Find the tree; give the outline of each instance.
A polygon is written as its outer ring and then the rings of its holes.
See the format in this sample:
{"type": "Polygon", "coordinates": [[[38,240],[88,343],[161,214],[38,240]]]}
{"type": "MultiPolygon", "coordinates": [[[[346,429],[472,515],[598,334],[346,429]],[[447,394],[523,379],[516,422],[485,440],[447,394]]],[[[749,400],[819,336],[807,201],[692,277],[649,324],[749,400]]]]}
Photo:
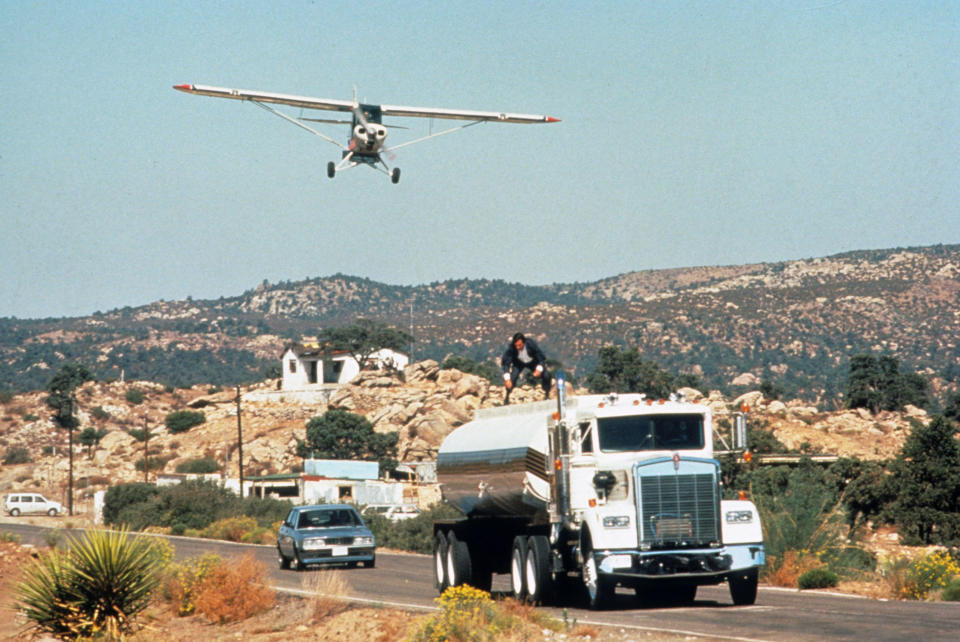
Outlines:
{"type": "Polygon", "coordinates": [[[915,373],[901,373],[898,360],[893,357],[886,355],[879,357],[869,354],[858,354],[851,357],[850,368],[845,389],[845,405],[849,408],[867,408],[873,413],[883,410],[902,410],[907,403],[923,408],[929,404],[928,383],[923,377],[915,373]]]}
{"type": "Polygon", "coordinates": [[[358,318],[353,325],[341,327],[328,327],[321,330],[318,335],[319,343],[335,350],[343,350],[349,353],[357,362],[361,370],[369,368],[372,355],[382,349],[390,349],[396,351],[404,351],[414,340],[411,335],[381,322],[369,319],[358,318]]]}
{"type": "Polygon", "coordinates": [[[676,378],[653,361],[646,361],[641,357],[637,348],[621,350],[614,346],[604,346],[599,351],[599,363],[592,373],[586,378],[586,385],[590,391],[595,393],[618,392],[622,393],[635,392],[644,393],[652,397],[664,398],[677,388],[676,378]]]}
{"type": "Polygon", "coordinates": [[[321,416],[314,417],[309,420],[306,427],[306,441],[298,441],[296,455],[305,458],[311,457],[327,459],[378,461],[381,469],[386,473],[396,469],[397,447],[399,436],[396,432],[376,433],[372,425],[365,417],[340,409],[331,409],[321,416]]]}
{"type": "Polygon", "coordinates": [[[80,364],[68,364],[61,367],[48,383],[46,389],[50,394],[46,399],[46,403],[54,410],[53,421],[60,427],[73,430],[80,424],[74,415],[74,406],[73,393],[76,388],[85,382],[94,380],[92,373],[84,366],[80,364]]]}
{"type": "Polygon", "coordinates": [[[916,422],[898,457],[891,465],[890,494],[894,499],[885,512],[897,525],[905,544],[960,544],[960,445],[955,436],[956,428],[947,418],[937,415],[925,426],[916,422]]]}
{"type": "Polygon", "coordinates": [[[102,428],[89,427],[80,432],[78,438],[80,443],[87,447],[88,457],[92,455],[93,449],[98,446],[103,437],[107,434],[107,430],[102,428]]]}

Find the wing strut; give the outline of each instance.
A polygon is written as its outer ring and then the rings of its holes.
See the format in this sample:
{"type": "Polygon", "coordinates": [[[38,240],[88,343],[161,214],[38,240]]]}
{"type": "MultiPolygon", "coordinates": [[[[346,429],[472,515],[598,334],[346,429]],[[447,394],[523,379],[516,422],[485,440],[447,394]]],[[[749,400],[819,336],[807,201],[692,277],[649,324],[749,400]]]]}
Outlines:
{"type": "Polygon", "coordinates": [[[344,151],[348,151],[347,147],[333,139],[304,124],[298,120],[282,112],[256,100],[248,99],[252,103],[313,134],[334,145],[344,151]]]}
{"type": "Polygon", "coordinates": [[[483,120],[470,122],[464,125],[445,130],[425,136],[420,138],[405,142],[395,146],[392,146],[384,151],[392,151],[421,142],[447,134],[455,132],[477,124],[488,122],[488,121],[483,120]]]}

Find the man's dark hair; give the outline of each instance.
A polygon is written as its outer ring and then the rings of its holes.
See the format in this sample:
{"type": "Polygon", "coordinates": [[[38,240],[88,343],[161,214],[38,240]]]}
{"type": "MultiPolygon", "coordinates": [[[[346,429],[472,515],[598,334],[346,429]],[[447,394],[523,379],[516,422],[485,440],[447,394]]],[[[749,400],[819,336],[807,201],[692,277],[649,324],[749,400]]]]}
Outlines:
{"type": "Polygon", "coordinates": [[[512,342],[516,342],[518,340],[524,341],[525,343],[525,337],[522,332],[518,332],[513,335],[513,337],[512,342]]]}

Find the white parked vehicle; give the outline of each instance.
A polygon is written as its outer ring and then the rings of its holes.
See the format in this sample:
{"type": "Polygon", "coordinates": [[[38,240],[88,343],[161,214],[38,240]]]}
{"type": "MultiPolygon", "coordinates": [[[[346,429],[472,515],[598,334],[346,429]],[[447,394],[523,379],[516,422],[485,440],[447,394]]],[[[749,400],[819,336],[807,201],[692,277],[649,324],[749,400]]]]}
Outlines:
{"type": "Polygon", "coordinates": [[[379,515],[387,518],[394,522],[413,518],[419,515],[422,511],[417,507],[411,504],[370,504],[363,508],[362,515],[366,516],[379,515]]]}
{"type": "Polygon", "coordinates": [[[40,513],[44,513],[51,516],[55,516],[64,511],[63,506],[58,502],[50,500],[39,494],[30,493],[15,494],[7,495],[5,503],[5,511],[12,516],[16,517],[21,514],[40,513]]]}

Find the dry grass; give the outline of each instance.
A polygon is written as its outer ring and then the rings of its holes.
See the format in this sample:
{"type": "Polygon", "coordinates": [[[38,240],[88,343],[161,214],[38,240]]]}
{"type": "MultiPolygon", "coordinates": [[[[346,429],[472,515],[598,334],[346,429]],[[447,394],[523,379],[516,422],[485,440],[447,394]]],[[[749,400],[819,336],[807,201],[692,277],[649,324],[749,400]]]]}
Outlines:
{"type": "Polygon", "coordinates": [[[310,594],[309,600],[310,606],[309,611],[314,619],[318,621],[346,611],[350,606],[347,598],[349,591],[349,586],[340,571],[323,570],[318,573],[305,577],[302,583],[304,590],[310,594]]]}
{"type": "Polygon", "coordinates": [[[263,564],[248,554],[235,561],[222,562],[211,568],[198,587],[196,601],[196,611],[217,624],[242,620],[271,608],[275,602],[275,591],[266,585],[266,570],[263,564]]]}
{"type": "Polygon", "coordinates": [[[823,565],[815,555],[798,553],[797,551],[789,550],[783,554],[782,560],[773,560],[770,568],[765,575],[765,580],[771,585],[794,588],[798,588],[798,579],[803,573],[823,565]]]}

